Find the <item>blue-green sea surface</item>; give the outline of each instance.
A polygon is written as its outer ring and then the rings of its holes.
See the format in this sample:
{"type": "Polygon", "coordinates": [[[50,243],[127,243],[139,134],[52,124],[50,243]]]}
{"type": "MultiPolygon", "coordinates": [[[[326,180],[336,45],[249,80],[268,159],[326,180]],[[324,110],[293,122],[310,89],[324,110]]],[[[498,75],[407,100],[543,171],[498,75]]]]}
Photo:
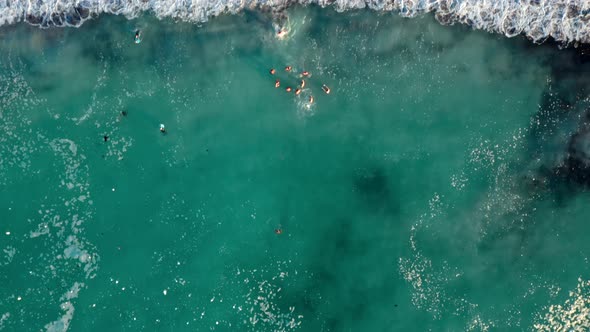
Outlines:
{"type": "Polygon", "coordinates": [[[577,174],[567,163],[578,143],[573,137],[585,126],[587,65],[573,61],[575,51],[477,32],[461,27],[442,27],[430,16],[408,19],[366,11],[340,12],[302,7],[290,9],[287,38],[277,39],[270,15],[252,12],[218,17],[201,26],[144,16],[134,20],[105,15],[78,28],[40,29],[21,24],[0,29],[0,331],[548,331],[569,325],[576,332],[589,328],[589,230],[590,205],[582,167],[577,174]],[[142,43],[133,43],[135,30],[141,29],[142,43]],[[306,84],[299,95],[294,93],[304,78],[306,84]]]}

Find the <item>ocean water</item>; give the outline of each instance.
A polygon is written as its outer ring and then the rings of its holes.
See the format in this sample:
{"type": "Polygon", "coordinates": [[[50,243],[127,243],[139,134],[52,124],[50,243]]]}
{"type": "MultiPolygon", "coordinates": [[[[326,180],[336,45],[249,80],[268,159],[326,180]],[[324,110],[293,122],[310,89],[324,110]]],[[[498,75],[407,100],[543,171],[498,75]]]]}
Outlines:
{"type": "Polygon", "coordinates": [[[76,28],[41,29],[22,23],[0,28],[0,331],[554,331],[587,331],[590,327],[590,284],[588,231],[590,168],[588,109],[589,68],[585,47],[561,49],[552,43],[537,45],[522,37],[510,39],[460,26],[442,26],[429,14],[410,19],[369,10],[346,11],[295,6],[282,13],[280,22],[290,31],[285,39],[276,38],[277,14],[246,10],[198,24],[140,13],[134,19],[104,14],[76,28]],[[284,91],[299,86],[303,70],[311,72],[300,95],[284,91]],[[135,30],[142,30],[142,43],[134,44],[135,30]],[[322,93],[323,83],[331,88],[331,94],[322,93]]]}

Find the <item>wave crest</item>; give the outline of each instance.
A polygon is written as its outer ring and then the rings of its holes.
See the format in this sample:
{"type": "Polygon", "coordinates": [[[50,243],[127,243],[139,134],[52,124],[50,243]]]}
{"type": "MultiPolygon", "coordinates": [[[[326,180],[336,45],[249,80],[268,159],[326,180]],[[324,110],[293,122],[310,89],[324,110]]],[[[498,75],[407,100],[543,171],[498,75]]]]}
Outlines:
{"type": "Polygon", "coordinates": [[[567,44],[575,42],[590,43],[590,1],[580,0],[0,0],[0,25],[12,24],[24,21],[41,27],[62,26],[79,27],[85,20],[103,13],[122,15],[132,19],[144,12],[152,12],[159,18],[171,18],[191,22],[204,22],[210,17],[226,13],[237,13],[245,9],[269,9],[275,11],[280,11],[292,4],[315,4],[323,7],[332,6],[339,11],[368,8],[378,11],[396,12],[405,17],[413,17],[420,14],[433,12],[437,20],[443,24],[448,25],[459,23],[468,25],[474,28],[502,34],[508,37],[512,37],[523,34],[536,43],[544,42],[548,37],[567,44]]]}

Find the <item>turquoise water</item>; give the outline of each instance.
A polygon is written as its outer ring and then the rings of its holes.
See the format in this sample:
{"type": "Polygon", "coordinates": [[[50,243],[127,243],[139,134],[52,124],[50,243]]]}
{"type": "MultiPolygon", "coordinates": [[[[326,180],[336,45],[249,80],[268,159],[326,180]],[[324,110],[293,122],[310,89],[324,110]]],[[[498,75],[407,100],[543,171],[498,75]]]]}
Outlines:
{"type": "Polygon", "coordinates": [[[535,46],[522,39],[508,39],[459,27],[442,27],[430,17],[407,19],[365,11],[338,13],[311,7],[289,9],[289,37],[277,40],[270,17],[254,12],[216,18],[201,26],[144,16],[134,20],[105,15],[78,28],[43,30],[21,24],[0,28],[0,184],[0,247],[0,331],[205,331],[493,331],[549,330],[571,321],[580,332],[588,328],[590,319],[581,311],[589,306],[587,219],[590,208],[583,169],[569,173],[568,156],[586,157],[571,135],[584,138],[588,66],[578,60],[576,50],[559,50],[551,45],[535,46]],[[303,69],[311,73],[299,97],[283,89],[298,86],[303,69]],[[135,29],[142,29],[142,44],[133,43],[135,29]],[[332,88],[329,96],[321,92],[322,83],[332,88]]]}

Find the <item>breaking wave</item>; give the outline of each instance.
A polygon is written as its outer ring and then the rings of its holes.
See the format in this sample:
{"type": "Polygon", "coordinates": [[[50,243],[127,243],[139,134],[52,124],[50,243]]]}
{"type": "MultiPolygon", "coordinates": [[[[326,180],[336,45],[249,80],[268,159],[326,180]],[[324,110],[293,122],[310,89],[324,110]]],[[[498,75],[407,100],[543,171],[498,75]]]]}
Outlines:
{"type": "Polygon", "coordinates": [[[171,18],[191,22],[204,22],[210,17],[227,13],[234,14],[246,9],[259,9],[280,12],[289,6],[295,4],[305,5],[314,4],[324,7],[331,6],[339,11],[366,8],[378,11],[394,12],[406,17],[432,12],[438,21],[447,25],[458,23],[466,24],[474,28],[503,34],[512,37],[523,34],[536,43],[540,43],[549,38],[567,44],[577,42],[590,43],[590,1],[582,0],[81,0],[0,0],[0,25],[12,24],[24,21],[40,27],[63,26],[79,27],[85,20],[103,13],[122,15],[132,19],[144,12],[151,12],[159,18],[171,18]]]}

